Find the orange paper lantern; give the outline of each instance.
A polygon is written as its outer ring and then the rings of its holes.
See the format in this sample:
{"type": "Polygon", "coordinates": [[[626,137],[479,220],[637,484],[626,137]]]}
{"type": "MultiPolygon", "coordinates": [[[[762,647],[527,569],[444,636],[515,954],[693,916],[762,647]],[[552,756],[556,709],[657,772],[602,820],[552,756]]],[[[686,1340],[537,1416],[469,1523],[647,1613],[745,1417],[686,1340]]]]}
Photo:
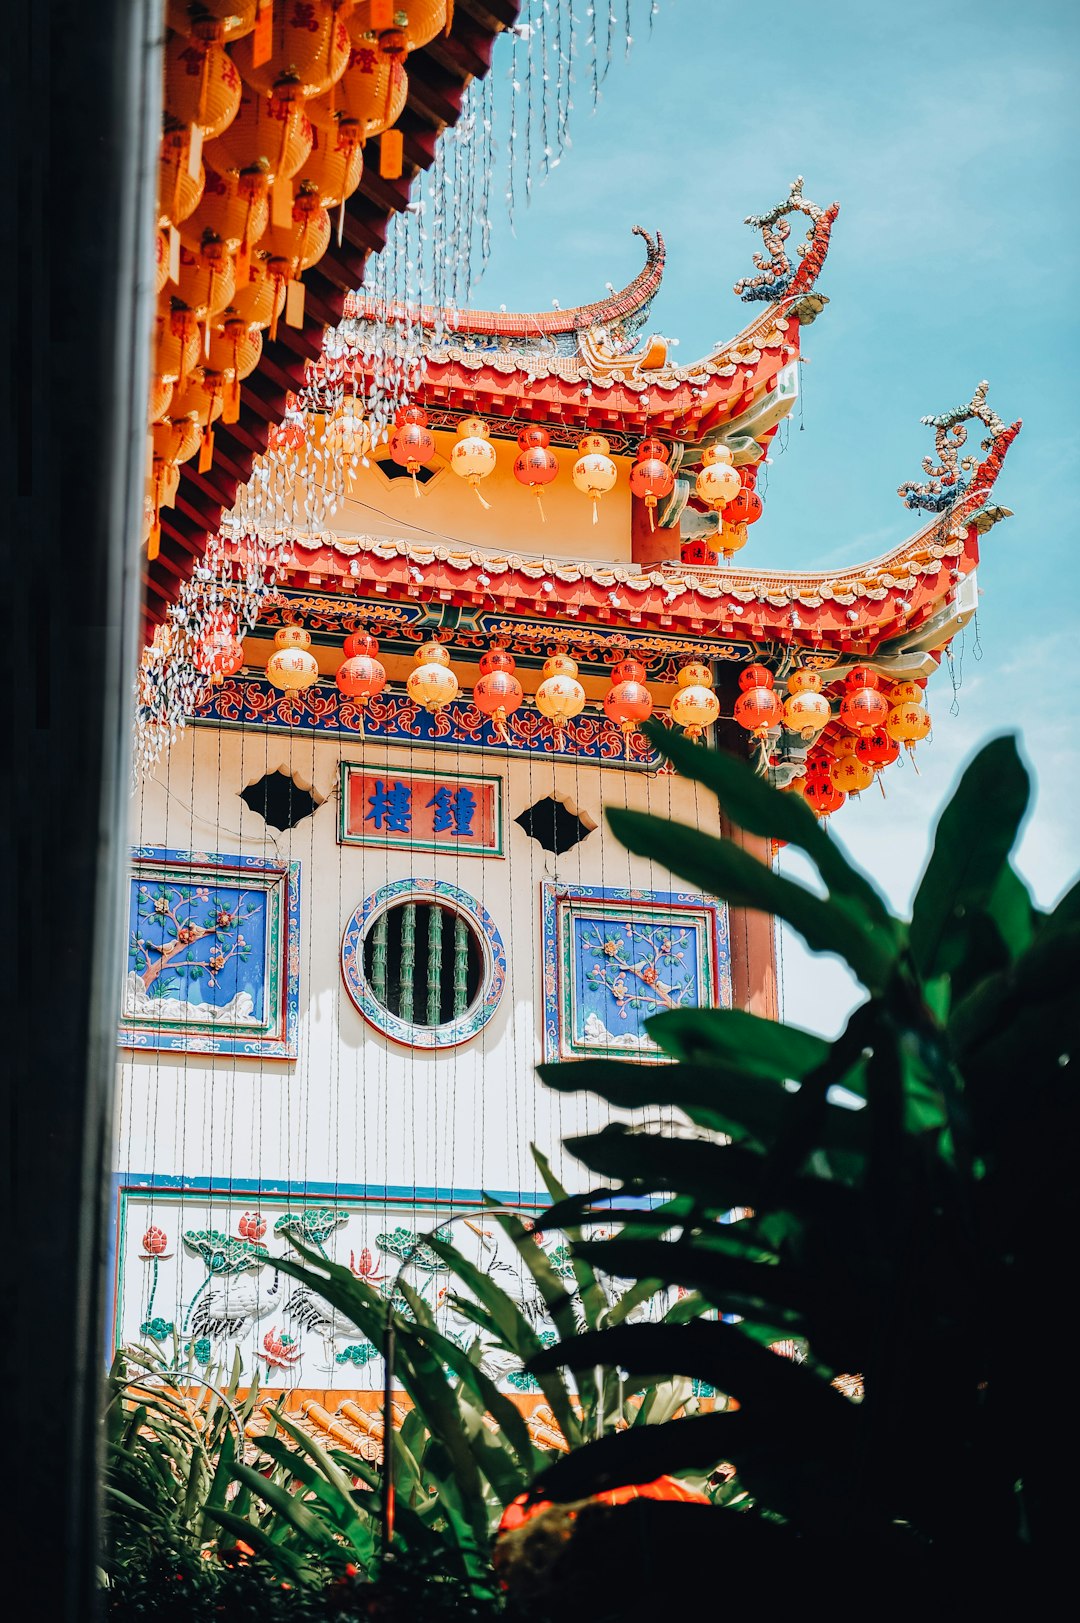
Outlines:
{"type": "Polygon", "coordinates": [[[342,77],[349,63],[351,44],[337,6],[318,3],[300,4],[278,0],[274,6],[269,51],[264,60],[255,62],[258,31],[243,38],[233,47],[232,56],[247,86],[286,102],[308,101],[324,94],[342,77]]]}
{"type": "Polygon", "coordinates": [[[165,50],[165,115],[177,125],[198,129],[204,141],[215,139],[230,125],[239,108],[242,89],[240,75],[230,55],[220,45],[174,34],[167,42],[165,50]]]}

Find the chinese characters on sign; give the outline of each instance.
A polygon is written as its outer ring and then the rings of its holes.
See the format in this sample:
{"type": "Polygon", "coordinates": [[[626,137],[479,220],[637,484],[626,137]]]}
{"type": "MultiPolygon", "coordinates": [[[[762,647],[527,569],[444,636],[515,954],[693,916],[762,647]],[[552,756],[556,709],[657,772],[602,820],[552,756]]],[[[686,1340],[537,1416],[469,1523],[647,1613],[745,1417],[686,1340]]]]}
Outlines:
{"type": "Polygon", "coordinates": [[[502,784],[499,778],[371,769],[352,763],[342,763],[342,781],[340,839],[343,844],[406,845],[411,849],[452,851],[456,854],[502,855],[502,784]]]}

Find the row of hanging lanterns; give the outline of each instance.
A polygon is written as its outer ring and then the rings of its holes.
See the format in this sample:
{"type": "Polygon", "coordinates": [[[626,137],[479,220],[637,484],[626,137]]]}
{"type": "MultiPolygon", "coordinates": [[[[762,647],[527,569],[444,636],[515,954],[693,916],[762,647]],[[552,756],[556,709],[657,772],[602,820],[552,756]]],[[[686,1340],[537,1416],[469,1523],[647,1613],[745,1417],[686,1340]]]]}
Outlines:
{"type": "MultiPolygon", "coordinates": [[[[483,508],[490,508],[479,487],[498,466],[489,426],[482,417],[472,416],[462,421],[450,453],[450,469],[474,489],[483,508]]],[[[427,412],[421,407],[412,405],[398,409],[389,443],[390,457],[410,473],[418,496],[417,473],[431,463],[437,451],[427,412]]],[[[559,467],[548,430],[536,424],[522,429],[517,436],[518,454],[512,466],[516,482],[535,493],[543,521],[542,491],[558,477],[559,467]]],[[[656,505],[674,491],[674,475],[669,465],[670,449],[655,437],[642,438],[628,479],[632,494],[645,502],[653,529],[656,505]]],[[[597,522],[599,500],[614,487],[619,476],[608,438],[599,434],[586,434],[578,443],[579,456],[571,472],[574,485],[593,502],[593,522],[597,522]]]]}
{"type": "Polygon", "coordinates": [[[155,557],[160,546],[160,512],[177,498],[181,465],[198,454],[200,473],[212,466],[215,423],[239,421],[241,384],[260,362],[264,330],[276,337],[278,319],[300,328],[304,319],[303,274],[323,257],[334,234],[330,211],[336,209],[339,242],[346,200],[361,183],[365,140],[380,136],[380,175],[391,180],[403,172],[403,136],[395,127],[408,97],[407,55],[451,27],[451,0],[167,0],[163,133],[158,170],[157,315],[149,409],[151,444],[146,505],[148,556],[155,557]]]}
{"type": "MultiPolygon", "coordinates": [[[[496,736],[508,742],[507,721],[524,704],[524,689],[515,674],[516,660],[506,648],[498,646],[486,651],[479,661],[480,674],[471,694],[478,709],[491,720],[496,736]]],[[[535,696],[536,709],[553,723],[557,736],[586,707],[586,693],[578,677],[578,665],[564,648],[558,648],[545,660],[535,696]]],[[[405,687],[410,700],[435,714],[460,697],[460,684],[445,646],[435,638],[419,646],[405,687]]],[[[628,752],[632,733],[651,715],[655,704],[646,684],[646,668],[630,656],[615,663],[610,672],[611,684],[602,702],[605,715],[624,732],[628,752]]],[[[387,687],[386,670],[377,657],[379,642],[362,630],[345,637],[344,658],[334,677],[340,693],[363,709],[387,687]]],[[[288,625],[275,632],[275,646],[266,666],[267,680],[282,692],[302,691],[319,681],[318,664],[310,651],[311,635],[301,626],[288,625]]],[[[670,705],[671,718],[694,739],[718,718],[720,708],[707,665],[691,660],[678,671],[678,687],[670,705]]],[[[244,662],[242,646],[223,637],[222,676],[234,674],[244,662]]],[[[210,676],[211,666],[206,662],[204,672],[210,676]]],[[[218,657],[208,650],[207,659],[218,657]]]]}
{"type": "MultiPolygon", "coordinates": [[[[784,726],[812,742],[804,775],[792,784],[818,815],[826,816],[879,780],[881,770],[897,761],[902,743],[909,752],[931,731],[922,688],[914,682],[891,683],[885,692],[881,678],[869,667],[856,667],[848,674],[838,715],[845,733],[825,744],[820,737],[833,716],[818,673],[796,669],[787,679],[788,697],[781,701],[772,671],[755,663],[740,672],[740,696],[734,707],[734,720],[763,744],[769,732],[784,726]]],[[[525,701],[513,654],[499,645],[482,654],[472,700],[502,741],[509,742],[507,722],[525,701]]],[[[552,722],[556,740],[587,703],[575,660],[561,647],[546,658],[534,701],[539,712],[552,722]]],[[[629,656],[613,664],[603,706],[606,717],[623,731],[628,755],[631,737],[655,708],[642,662],[629,656]]],[[[434,638],[419,646],[405,687],[411,701],[436,714],[457,699],[462,691],[446,647],[434,638]]],[[[362,712],[388,685],[375,638],[363,630],[346,636],[335,684],[362,712]]],[[[692,740],[719,719],[720,707],[708,665],[693,659],[680,668],[668,713],[692,740]]],[[[319,681],[318,665],[310,650],[310,633],[291,624],[275,632],[275,649],[267,664],[267,679],[282,692],[302,691],[319,681]]],[[[214,684],[240,669],[244,656],[234,625],[225,624],[201,649],[200,667],[214,684]]]]}
{"type": "MultiPolygon", "coordinates": [[[[755,468],[734,469],[730,450],[721,445],[705,450],[706,465],[697,477],[697,494],[722,516],[720,542],[726,559],[746,544],[748,526],[762,516],[762,502],[754,488],[755,468]]],[[[449,458],[451,470],[470,485],[484,509],[490,508],[479,487],[495,470],[498,458],[487,422],[477,415],[461,421],[449,458]]],[[[648,435],[639,442],[628,482],[632,495],[644,502],[653,530],[657,505],[671,495],[676,485],[668,445],[648,435]]],[[[437,455],[427,411],[415,404],[398,408],[389,442],[390,457],[409,472],[418,497],[418,475],[437,455]]],[[[532,424],[517,434],[518,453],[511,468],[518,483],[536,494],[540,516],[544,520],[542,493],[560,474],[548,429],[532,424]]],[[[607,437],[591,432],[578,441],[579,455],[572,468],[572,483],[593,503],[593,523],[597,522],[600,499],[617,485],[618,472],[607,437]]],[[[364,454],[371,446],[371,433],[356,399],[348,396],[337,414],[327,420],[327,438],[334,436],[338,422],[351,424],[350,454],[364,454]]]]}

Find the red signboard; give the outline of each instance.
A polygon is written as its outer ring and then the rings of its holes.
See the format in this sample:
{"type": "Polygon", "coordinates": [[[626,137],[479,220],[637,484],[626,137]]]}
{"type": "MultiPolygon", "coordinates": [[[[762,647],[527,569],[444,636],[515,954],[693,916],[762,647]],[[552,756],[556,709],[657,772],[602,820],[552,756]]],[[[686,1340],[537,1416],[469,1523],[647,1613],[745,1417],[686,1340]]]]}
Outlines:
{"type": "Polygon", "coordinates": [[[403,847],[420,850],[496,856],[503,856],[501,778],[421,771],[400,772],[353,763],[342,763],[340,843],[403,847]]]}

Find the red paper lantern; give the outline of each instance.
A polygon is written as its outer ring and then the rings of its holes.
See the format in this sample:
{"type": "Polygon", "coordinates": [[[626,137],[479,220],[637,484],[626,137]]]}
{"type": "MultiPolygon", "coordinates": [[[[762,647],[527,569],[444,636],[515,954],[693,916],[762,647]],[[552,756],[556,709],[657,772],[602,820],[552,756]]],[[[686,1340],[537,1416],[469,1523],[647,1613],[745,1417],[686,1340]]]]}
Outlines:
{"type": "Polygon", "coordinates": [[[376,656],[379,645],[377,640],[366,631],[358,630],[348,635],[344,642],[345,659],[336,674],[336,684],[341,694],[356,703],[360,710],[362,723],[363,711],[370,699],[378,696],[386,686],[387,679],[385,669],[376,656]]]}
{"type": "Polygon", "coordinates": [[[833,782],[830,776],[826,774],[808,772],[804,784],[803,795],[805,800],[817,816],[827,816],[839,809],[845,803],[846,795],[833,782]]]}
{"type": "Polygon", "coordinates": [[[365,630],[358,630],[346,636],[343,645],[343,649],[346,659],[350,659],[363,656],[372,657],[378,654],[379,644],[377,640],[365,630]]]}
{"type": "Polygon", "coordinates": [[[853,732],[862,733],[871,731],[884,725],[889,715],[889,705],[883,696],[872,686],[859,686],[848,690],[842,698],[839,709],[840,721],[853,732]]]}
{"type": "Polygon", "coordinates": [[[523,687],[514,674],[516,661],[505,649],[495,649],[483,655],[480,662],[481,674],[473,689],[474,702],[479,710],[491,720],[496,736],[508,744],[509,738],[506,726],[507,718],[520,707],[524,699],[523,687]]]}
{"type": "Polygon", "coordinates": [[[499,646],[486,651],[480,658],[479,667],[482,676],[497,673],[504,673],[512,675],[516,669],[516,662],[514,658],[506,648],[499,646]]]}
{"type": "Polygon", "coordinates": [[[644,682],[646,671],[641,663],[633,659],[623,659],[612,668],[612,685],[604,697],[603,705],[606,716],[620,727],[624,734],[628,753],[631,733],[652,714],[653,700],[644,682]]]}
{"type": "Polygon", "coordinates": [[[345,660],[336,672],[336,683],[342,695],[355,701],[363,708],[369,699],[381,693],[387,682],[385,670],[380,661],[369,656],[359,655],[345,660]]]}
{"type": "Polygon", "coordinates": [[[870,731],[859,736],[855,743],[854,750],[855,757],[864,764],[879,769],[894,762],[899,757],[899,746],[883,727],[876,727],[870,731]]]}
{"type": "Polygon", "coordinates": [[[244,663],[244,653],[242,642],[232,637],[214,643],[205,669],[214,684],[219,685],[228,677],[239,671],[244,663]]]}
{"type": "Polygon", "coordinates": [[[540,425],[533,425],[522,429],[517,435],[517,443],[522,450],[537,447],[543,448],[550,445],[550,433],[540,425]]]}
{"type": "Polygon", "coordinates": [[[775,679],[773,673],[765,666],[755,663],[744,668],[739,675],[739,686],[745,692],[755,688],[773,689],[775,679]]]}
{"type": "Polygon", "coordinates": [[[763,504],[761,498],[754,489],[744,486],[724,507],[723,516],[725,524],[751,524],[757,522],[763,514],[763,504]]]}
{"type": "Polygon", "coordinates": [[[674,488],[674,475],[668,464],[669,452],[661,441],[650,437],[642,440],[638,447],[636,460],[628,478],[632,495],[644,501],[649,513],[650,528],[655,530],[654,511],[658,500],[669,496],[674,488]]]}
{"type": "Polygon", "coordinates": [[[523,689],[515,675],[516,661],[505,647],[497,646],[483,653],[480,660],[480,678],[474,686],[473,695],[477,708],[492,721],[494,733],[503,741],[509,743],[509,736],[506,727],[507,718],[520,707],[524,699],[523,689]]]}
{"type": "Polygon", "coordinates": [[[541,498],[541,488],[556,479],[559,469],[557,458],[550,448],[550,435],[544,428],[536,426],[524,429],[518,434],[519,454],[513,465],[513,473],[518,482],[536,492],[541,519],[545,521],[541,498]]]}
{"type": "Polygon", "coordinates": [[[783,719],[783,705],[778,695],[769,687],[749,687],[735,703],[734,718],[739,725],[761,740],[771,728],[779,725],[783,719]]]}
{"type": "Polygon", "coordinates": [[[398,465],[406,468],[412,479],[415,495],[419,499],[418,470],[431,462],[436,450],[434,438],[428,427],[428,415],[422,407],[412,405],[399,408],[395,416],[396,427],[389,444],[391,457],[398,465]]]}

